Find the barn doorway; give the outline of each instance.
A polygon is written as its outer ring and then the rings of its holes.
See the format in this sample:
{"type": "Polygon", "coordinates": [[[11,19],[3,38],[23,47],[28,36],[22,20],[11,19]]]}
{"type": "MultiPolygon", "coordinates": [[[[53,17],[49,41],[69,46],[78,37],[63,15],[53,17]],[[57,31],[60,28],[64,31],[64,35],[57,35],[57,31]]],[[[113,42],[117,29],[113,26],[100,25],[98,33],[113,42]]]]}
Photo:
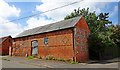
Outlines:
{"type": "Polygon", "coordinates": [[[39,41],[35,40],[31,42],[32,44],[32,56],[37,56],[38,52],[38,42],[39,41]]]}

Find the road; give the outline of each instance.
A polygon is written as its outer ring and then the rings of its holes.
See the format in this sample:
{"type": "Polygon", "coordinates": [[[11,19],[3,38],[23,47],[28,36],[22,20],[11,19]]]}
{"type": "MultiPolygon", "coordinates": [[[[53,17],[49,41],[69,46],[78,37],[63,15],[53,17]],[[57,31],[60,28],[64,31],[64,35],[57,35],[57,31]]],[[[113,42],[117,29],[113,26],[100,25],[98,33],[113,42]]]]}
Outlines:
{"type": "Polygon", "coordinates": [[[108,63],[89,63],[91,64],[87,63],[72,64],[59,61],[54,61],[44,60],[36,59],[28,60],[27,58],[15,57],[11,57],[7,56],[9,57],[4,57],[4,59],[2,59],[2,68],[118,68],[118,62],[108,63]]]}
{"type": "MultiPolygon", "coordinates": [[[[46,68],[44,67],[35,65],[24,63],[17,61],[15,61],[11,59],[6,59],[9,57],[7,56],[3,57],[5,56],[1,57],[0,55],[0,66],[3,66],[1,67],[0,68],[46,68]],[[5,59],[2,59],[3,58],[5,59]]],[[[19,60],[19,59],[18,58],[18,60],[19,60]]],[[[22,61],[22,60],[21,59],[21,61],[22,61]]]]}
{"type": "Polygon", "coordinates": [[[45,68],[43,67],[37,66],[28,64],[20,63],[19,62],[7,61],[3,60],[2,63],[2,68],[45,68]]]}

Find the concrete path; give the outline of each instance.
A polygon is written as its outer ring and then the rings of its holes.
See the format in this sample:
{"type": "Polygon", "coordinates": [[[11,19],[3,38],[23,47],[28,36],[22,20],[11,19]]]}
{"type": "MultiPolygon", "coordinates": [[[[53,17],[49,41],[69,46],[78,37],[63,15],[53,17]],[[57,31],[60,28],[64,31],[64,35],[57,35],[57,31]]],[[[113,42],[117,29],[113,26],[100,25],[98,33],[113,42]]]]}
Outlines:
{"type": "Polygon", "coordinates": [[[3,68],[7,68],[5,67],[12,68],[118,68],[118,62],[110,63],[86,63],[72,64],[60,61],[46,60],[34,59],[30,59],[30,60],[24,57],[12,57],[6,56],[8,57],[3,57],[2,62],[2,64],[3,68]]]}

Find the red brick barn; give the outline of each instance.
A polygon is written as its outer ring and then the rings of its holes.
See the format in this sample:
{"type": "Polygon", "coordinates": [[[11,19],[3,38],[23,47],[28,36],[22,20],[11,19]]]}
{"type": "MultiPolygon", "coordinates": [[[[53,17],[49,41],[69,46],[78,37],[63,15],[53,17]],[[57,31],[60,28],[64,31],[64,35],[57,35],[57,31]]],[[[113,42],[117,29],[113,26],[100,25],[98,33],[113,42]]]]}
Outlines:
{"type": "Polygon", "coordinates": [[[8,36],[0,38],[0,55],[8,55],[9,53],[9,47],[13,46],[12,45],[12,37],[11,36],[8,36]]]}
{"type": "Polygon", "coordinates": [[[27,30],[21,33],[14,38],[13,54],[15,56],[26,56],[26,53],[29,57],[31,55],[35,56],[33,55],[42,56],[40,57],[44,58],[48,56],[53,56],[55,58],[60,58],[68,60],[73,60],[79,62],[83,62],[87,61],[89,57],[88,54],[88,42],[87,38],[90,31],[87,24],[85,20],[82,16],[78,16],[80,17],[71,18],[73,19],[63,20],[58,22],[43,26],[27,30]]]}

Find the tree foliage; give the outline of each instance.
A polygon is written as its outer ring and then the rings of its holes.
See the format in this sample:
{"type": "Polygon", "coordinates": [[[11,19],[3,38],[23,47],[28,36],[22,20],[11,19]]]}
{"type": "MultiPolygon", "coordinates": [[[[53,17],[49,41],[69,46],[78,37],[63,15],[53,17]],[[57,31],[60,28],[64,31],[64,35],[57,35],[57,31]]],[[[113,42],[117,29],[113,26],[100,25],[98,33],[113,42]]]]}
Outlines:
{"type": "Polygon", "coordinates": [[[115,25],[117,26],[113,26],[113,35],[112,33],[111,38],[119,48],[120,46],[120,25],[115,25]]]}
{"type": "Polygon", "coordinates": [[[81,9],[77,8],[79,9],[75,9],[71,14],[66,16],[64,19],[65,20],[75,17],[82,15],[85,19],[89,27],[91,32],[89,36],[89,47],[93,54],[94,53],[99,54],[99,58],[100,57],[104,54],[106,46],[107,47],[112,47],[110,46],[115,47],[120,47],[120,26],[117,26],[113,25],[111,21],[109,19],[108,21],[109,15],[109,13],[101,13],[97,15],[95,11],[94,12],[90,12],[88,7],[86,10],[85,8],[81,9]]]}
{"type": "Polygon", "coordinates": [[[109,13],[101,13],[98,15],[97,16],[94,10],[94,12],[90,12],[88,7],[87,9],[84,8],[80,10],[78,7],[78,9],[76,9],[69,15],[68,15],[64,18],[65,20],[75,17],[82,15],[85,19],[88,24],[89,27],[91,31],[91,33],[96,32],[103,31],[101,30],[106,29],[106,27],[105,29],[106,25],[108,25],[112,23],[112,22],[108,20],[109,16],[109,13]]]}

